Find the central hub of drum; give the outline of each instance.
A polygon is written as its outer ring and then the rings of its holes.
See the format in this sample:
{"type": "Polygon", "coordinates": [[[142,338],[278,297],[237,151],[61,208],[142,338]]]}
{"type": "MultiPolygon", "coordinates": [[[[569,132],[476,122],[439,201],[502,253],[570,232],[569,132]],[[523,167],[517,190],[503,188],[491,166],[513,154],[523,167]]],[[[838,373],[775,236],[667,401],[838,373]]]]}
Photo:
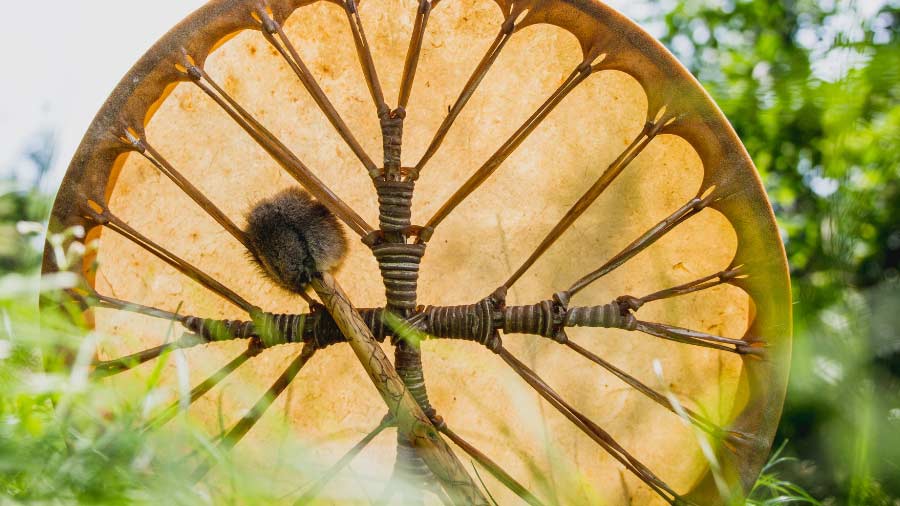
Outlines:
{"type": "Polygon", "coordinates": [[[420,262],[425,250],[425,244],[410,244],[406,242],[411,224],[411,208],[414,186],[414,181],[391,181],[378,178],[375,182],[379,205],[379,222],[383,237],[383,241],[371,247],[378,262],[385,285],[387,305],[388,309],[397,313],[401,316],[405,316],[416,307],[418,273],[420,262]]]}
{"type": "MultiPolygon", "coordinates": [[[[408,243],[407,239],[411,234],[411,209],[415,182],[411,180],[396,180],[388,174],[399,173],[399,170],[390,171],[392,162],[399,162],[399,139],[390,138],[385,132],[385,176],[374,179],[379,205],[379,224],[382,235],[381,240],[370,247],[379,265],[385,288],[386,310],[402,318],[407,318],[415,310],[417,303],[417,285],[420,263],[426,248],[425,243],[408,243]],[[388,144],[397,144],[396,161],[389,155],[388,144]]],[[[409,391],[426,416],[436,421],[436,411],[430,404],[425,384],[419,345],[392,331],[392,340],[395,345],[395,369],[409,391]]],[[[398,433],[398,455],[395,471],[400,479],[410,483],[425,484],[432,479],[429,469],[417,454],[411,442],[398,433]]]]}

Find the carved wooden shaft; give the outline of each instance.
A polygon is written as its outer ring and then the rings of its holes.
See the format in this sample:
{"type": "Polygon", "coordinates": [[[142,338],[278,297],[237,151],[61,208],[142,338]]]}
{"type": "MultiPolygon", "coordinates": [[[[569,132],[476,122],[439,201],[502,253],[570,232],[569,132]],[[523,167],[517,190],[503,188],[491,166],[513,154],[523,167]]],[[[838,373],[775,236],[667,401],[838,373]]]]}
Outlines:
{"type": "Polygon", "coordinates": [[[398,432],[404,435],[431,471],[440,481],[455,504],[487,505],[488,503],[466,472],[462,465],[439,435],[436,429],[409,392],[362,317],[353,307],[345,294],[330,274],[324,272],[320,278],[313,279],[311,285],[346,338],[385,402],[391,415],[397,420],[398,432]]]}

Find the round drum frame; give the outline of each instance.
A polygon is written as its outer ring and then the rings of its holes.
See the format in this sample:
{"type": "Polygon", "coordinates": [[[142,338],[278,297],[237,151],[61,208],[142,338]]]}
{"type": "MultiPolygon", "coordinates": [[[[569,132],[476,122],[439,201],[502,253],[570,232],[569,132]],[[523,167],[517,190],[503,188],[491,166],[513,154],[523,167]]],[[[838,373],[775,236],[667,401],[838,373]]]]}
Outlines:
{"type": "MultiPolygon", "coordinates": [[[[345,9],[384,136],[384,163],[375,164],[355,140],[281,30],[281,24],[298,8],[313,2],[294,0],[213,0],[170,31],[135,64],[102,107],[73,158],[52,210],[51,232],[79,225],[95,235],[102,226],[130,239],[181,271],[247,310],[252,319],[242,322],[186,317],[113,299],[93,291],[89,257],[83,263],[87,286],[70,292],[81,304],[126,309],[178,320],[200,341],[248,337],[258,349],[282,342],[305,342],[304,361],[318,348],[349,340],[362,359],[367,352],[371,361],[364,364],[389,406],[390,415],[380,427],[394,424],[409,434],[408,472],[424,472],[440,485],[453,503],[488,504],[439,435],[441,431],[532,505],[541,502],[481,453],[447,428],[429,403],[423,382],[419,352],[398,328],[439,338],[473,340],[499,354],[519,375],[591,437],[672,504],[716,504],[722,501],[711,473],[687,494],[677,495],[592,422],[563,401],[542,380],[503,348],[498,331],[538,334],[568,346],[602,366],[615,368],[567,339],[565,327],[588,326],[636,330],[688,344],[714,347],[741,355],[748,400],[728,428],[705,427],[724,438],[718,453],[726,478],[745,493],[753,485],[767,457],[781,413],[790,359],[791,297],[785,256],[773,215],[752,162],[727,120],[695,79],[658,42],[620,14],[592,0],[496,0],[505,20],[496,40],[451,109],[432,147],[416,167],[400,167],[403,121],[428,18],[438,1],[420,0],[396,108],[386,106],[354,0],[333,1],[345,9]],[[313,302],[310,315],[275,315],[262,311],[148,239],[110,212],[106,205],[118,171],[128,155],[145,156],[240,241],[242,232],[147,142],[143,129],[175,84],[193,82],[209,95],[290,174],[372,248],[386,285],[387,307],[356,312],[327,272],[312,284],[325,306],[313,302]],[[580,81],[603,69],[628,73],[642,86],[648,99],[647,123],[639,135],[588,190],[511,278],[491,295],[463,307],[418,307],[415,282],[428,240],[445,217],[499,167],[503,160],[580,81]],[[581,47],[584,61],[523,127],[423,225],[411,224],[410,203],[418,174],[510,36],[528,25],[552,23],[575,35],[581,47]],[[682,137],[697,151],[704,165],[703,181],[696,197],[637,239],[607,263],[569,288],[533,305],[508,307],[505,303],[506,290],[568,229],[652,138],[665,133],[682,137]],[[226,40],[244,30],[258,30],[283,56],[372,177],[379,200],[379,225],[373,228],[328,189],[294,155],[203,71],[205,59],[226,40]],[[643,297],[623,296],[604,306],[569,307],[570,296],[621,264],[704,207],[717,210],[729,220],[739,238],[737,253],[730,269],[643,297]],[[636,319],[635,312],[646,302],[680,295],[724,283],[739,287],[750,296],[755,312],[744,339],[734,340],[636,319]],[[395,365],[388,362],[375,341],[389,337],[398,345],[395,365]],[[380,386],[372,367],[384,368],[380,386]],[[399,384],[404,392],[390,392],[399,384]]],[[[661,404],[667,400],[620,370],[618,376],[661,404]]],[[[96,364],[95,374],[103,375],[129,367],[125,359],[96,364]]],[[[252,417],[234,432],[233,445],[254,423],[252,417]]],[[[52,254],[44,254],[43,272],[57,271],[52,254]]],[[[159,349],[126,359],[141,362],[159,355],[159,349]]],[[[688,412],[689,419],[702,428],[702,417],[688,412]]]]}

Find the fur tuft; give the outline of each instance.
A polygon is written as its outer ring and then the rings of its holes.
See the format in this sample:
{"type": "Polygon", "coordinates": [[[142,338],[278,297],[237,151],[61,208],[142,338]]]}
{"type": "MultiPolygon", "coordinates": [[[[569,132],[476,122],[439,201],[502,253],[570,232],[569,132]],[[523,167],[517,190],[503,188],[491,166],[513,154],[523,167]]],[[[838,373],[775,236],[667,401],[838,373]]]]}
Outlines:
{"type": "Polygon", "coordinates": [[[248,224],[245,231],[251,248],[251,256],[265,274],[278,284],[291,291],[303,293],[307,284],[316,273],[332,270],[340,263],[348,248],[342,227],[334,215],[324,206],[299,187],[292,187],[257,203],[247,216],[248,224]]]}

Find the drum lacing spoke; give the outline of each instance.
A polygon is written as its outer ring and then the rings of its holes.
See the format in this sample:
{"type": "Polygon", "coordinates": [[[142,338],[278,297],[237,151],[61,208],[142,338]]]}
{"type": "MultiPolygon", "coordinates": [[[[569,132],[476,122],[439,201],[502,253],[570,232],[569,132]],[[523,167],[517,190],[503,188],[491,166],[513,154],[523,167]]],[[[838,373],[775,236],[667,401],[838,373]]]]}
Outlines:
{"type": "Polygon", "coordinates": [[[658,323],[636,320],[636,329],[647,334],[685,344],[711,348],[757,358],[765,358],[765,344],[761,341],[750,342],[738,339],[733,339],[685,328],[658,323]]]}
{"type": "MultiPolygon", "coordinates": [[[[186,327],[190,327],[190,320],[203,321],[199,318],[181,315],[160,309],[105,296],[93,291],[87,296],[78,293],[73,294],[87,305],[91,304],[92,300],[97,302],[96,307],[128,311],[171,321],[178,321],[186,327]]],[[[247,349],[211,376],[192,389],[190,394],[189,405],[204,395],[249,359],[259,354],[264,348],[259,339],[251,338],[247,349]]],[[[212,320],[218,325],[200,325],[201,329],[191,328],[195,333],[186,335],[194,336],[190,345],[201,344],[209,341],[213,335],[220,339],[246,337],[247,328],[253,326],[253,322],[236,322],[228,320],[212,320]],[[225,336],[207,331],[212,327],[229,330],[229,335],[225,336]]],[[[143,358],[152,359],[173,348],[171,343],[148,349],[128,357],[106,362],[111,364],[117,362],[124,366],[119,370],[113,371],[99,363],[94,364],[93,377],[110,375],[128,370],[144,362],[143,358]]],[[[181,401],[175,401],[144,425],[144,431],[160,427],[176,416],[181,409],[181,401]]],[[[189,343],[182,343],[178,348],[184,348],[189,343]]]]}
{"type": "MultiPolygon", "coordinates": [[[[658,323],[636,320],[636,329],[649,334],[668,339],[689,344],[699,344],[699,341],[729,345],[733,344],[734,348],[726,347],[726,351],[732,351],[740,354],[758,358],[765,358],[765,341],[759,340],[749,341],[722,337],[690,329],[658,323]]],[[[661,290],[642,297],[636,297],[628,295],[617,297],[616,304],[625,310],[635,312],[648,302],[684,295],[714,287],[723,284],[728,284],[748,276],[746,266],[738,265],[677,286],[661,290]]]]}
{"type": "MultiPolygon", "coordinates": [[[[425,31],[431,10],[437,0],[420,0],[417,10],[401,77],[397,108],[393,110],[379,110],[379,117],[383,139],[384,165],[384,181],[402,181],[405,175],[406,181],[412,183],[418,178],[415,170],[401,167],[401,149],[404,123],[409,98],[412,88],[421,52],[425,31]]],[[[376,187],[381,183],[376,180],[376,187]]]]}
{"type": "Polygon", "coordinates": [[[196,187],[191,183],[170,163],[156,150],[133,128],[127,128],[124,133],[123,140],[133,147],[133,148],[173,182],[224,229],[249,250],[249,246],[243,232],[209,199],[196,187]]]}
{"type": "Polygon", "coordinates": [[[657,135],[662,123],[647,122],[644,127],[626,149],[620,153],[599,178],[579,199],[566,213],[542,241],[530,256],[503,285],[507,288],[511,287],[540,257],[593,203],[630,163],[650,142],[657,135]]]}
{"type": "Polygon", "coordinates": [[[347,15],[357,52],[362,68],[363,73],[379,117],[383,117],[390,112],[389,108],[385,101],[381,86],[374,63],[370,47],[366,38],[361,19],[359,15],[358,6],[356,0],[342,0],[342,4],[347,15]]]}
{"type": "MultiPolygon", "coordinates": [[[[636,390],[666,409],[677,414],[674,408],[665,396],[651,388],[617,367],[569,339],[564,343],[572,350],[605,369],[636,390]]],[[[722,429],[702,415],[686,407],[684,409],[690,421],[706,433],[715,437],[724,438],[729,432],[722,429]]]]}
{"type": "Polygon", "coordinates": [[[304,164],[290,150],[219,86],[201,67],[197,66],[189,55],[185,55],[185,64],[176,66],[188,79],[196,85],[218,105],[241,127],[284,169],[336,216],[363,238],[374,232],[372,227],[348,205],[336,195],[304,164]]]}
{"type": "Polygon", "coordinates": [[[261,25],[261,30],[264,37],[286,61],[328,120],[364,166],[373,178],[381,172],[360,144],[324,92],[284,32],[282,27],[273,17],[271,12],[267,9],[260,9],[251,13],[261,25]]]}
{"type": "Polygon", "coordinates": [[[298,500],[294,502],[294,506],[305,506],[318,497],[324,487],[364,449],[380,434],[387,428],[396,426],[396,420],[390,415],[386,415],[380,423],[350,449],[337,461],[317,480],[308,488],[298,500]]]}
{"type": "Polygon", "coordinates": [[[621,298],[605,305],[567,308],[568,300],[564,291],[554,295],[555,313],[561,315],[560,329],[550,336],[561,342],[565,342],[565,334],[561,331],[562,327],[576,327],[585,326],[590,327],[613,328],[631,331],[638,331],[668,340],[690,345],[710,348],[728,352],[760,358],[764,357],[764,343],[757,341],[753,342],[713,335],[703,332],[660,323],[643,321],[636,318],[627,298],[621,298]]]}
{"type": "Polygon", "coordinates": [[[501,467],[482,452],[462,438],[453,431],[445,424],[438,428],[444,434],[457,446],[460,448],[512,492],[532,506],[544,506],[544,503],[539,499],[525,487],[518,482],[501,467]]]}
{"type": "MultiPolygon", "coordinates": [[[[318,349],[314,343],[307,343],[296,357],[254,405],[223,437],[219,443],[218,450],[227,451],[234,447],[261,418],[274,401],[287,387],[318,349]]],[[[212,461],[208,460],[196,468],[192,476],[194,481],[199,481],[206,475],[213,465],[212,461]]]]}
{"type": "Polygon", "coordinates": [[[127,371],[138,365],[145,363],[156,358],[165,353],[179,349],[187,348],[201,344],[206,342],[203,338],[195,334],[185,332],[179,339],[151,348],[125,356],[105,361],[96,361],[92,365],[91,377],[95,379],[110,376],[127,371]]]}
{"type": "Polygon", "coordinates": [[[90,200],[84,207],[84,217],[99,225],[109,228],[117,233],[165,262],[180,272],[248,313],[252,313],[259,310],[236,293],[205,273],[144,236],[96,202],[90,200]]]}
{"type": "Polygon", "coordinates": [[[406,109],[408,104],[423,43],[424,35],[428,20],[432,9],[438,0],[420,0],[416,15],[403,70],[398,98],[398,108],[406,109]]]}
{"type": "Polygon", "coordinates": [[[113,309],[123,311],[127,311],[152,317],[172,321],[180,321],[184,316],[169,311],[141,304],[130,302],[100,294],[92,289],[85,293],[80,289],[76,289],[81,293],[70,293],[86,306],[94,306],[107,309],[113,309]]]}
{"type": "Polygon", "coordinates": [[[417,179],[427,162],[433,157],[449,131],[452,125],[463,109],[514,32],[516,18],[519,12],[508,16],[502,25],[499,32],[464,86],[457,99],[451,107],[435,134],[431,142],[419,162],[410,171],[410,179],[417,179]]]}
{"type": "MultiPolygon", "coordinates": [[[[157,308],[123,300],[93,292],[86,297],[82,297],[88,305],[92,304],[91,299],[96,300],[96,307],[130,312],[180,323],[187,330],[194,333],[205,342],[222,341],[237,339],[246,339],[260,336],[254,321],[241,321],[237,320],[202,318],[195,316],[178,314],[157,308]]],[[[259,321],[265,314],[269,317],[278,316],[260,312],[256,312],[252,315],[259,321]]],[[[297,315],[304,319],[307,315],[297,315]]],[[[266,338],[273,341],[278,338],[266,338]]],[[[284,342],[293,342],[286,339],[284,342]]]]}
{"type": "Polygon", "coordinates": [[[619,462],[661,497],[671,504],[676,505],[683,505],[690,504],[637,459],[629,453],[605,431],[565,401],[534,372],[501,346],[496,351],[509,366],[544,399],[619,462]]]}
{"type": "Polygon", "coordinates": [[[565,293],[567,297],[573,296],[596,280],[608,274],[642,251],[678,225],[703,210],[711,203],[720,198],[717,193],[715,188],[711,188],[703,195],[693,198],[640,236],[615,255],[598,269],[588,274],[574,283],[565,293]]]}
{"type": "MultiPolygon", "coordinates": [[[[188,400],[188,405],[192,404],[198,399],[202,397],[246,362],[260,353],[263,349],[256,340],[251,340],[246,349],[229,362],[196,386],[192,388],[188,400]]],[[[144,426],[144,430],[154,430],[160,428],[175,417],[182,409],[182,404],[178,399],[170,404],[158,414],[151,418],[144,426]]]]}
{"type": "Polygon", "coordinates": [[[635,297],[628,295],[622,296],[617,299],[621,302],[625,302],[630,308],[635,311],[648,302],[679,296],[714,287],[723,284],[728,284],[737,279],[742,279],[747,277],[747,270],[745,265],[738,265],[700,278],[677,286],[665,289],[640,297],[635,297]]]}
{"type": "Polygon", "coordinates": [[[592,65],[592,60],[584,60],[545,101],[487,161],[449,198],[426,224],[424,227],[434,229],[454,209],[496,171],[496,170],[508,157],[570,92],[597,70],[596,65],[592,65]]]}

